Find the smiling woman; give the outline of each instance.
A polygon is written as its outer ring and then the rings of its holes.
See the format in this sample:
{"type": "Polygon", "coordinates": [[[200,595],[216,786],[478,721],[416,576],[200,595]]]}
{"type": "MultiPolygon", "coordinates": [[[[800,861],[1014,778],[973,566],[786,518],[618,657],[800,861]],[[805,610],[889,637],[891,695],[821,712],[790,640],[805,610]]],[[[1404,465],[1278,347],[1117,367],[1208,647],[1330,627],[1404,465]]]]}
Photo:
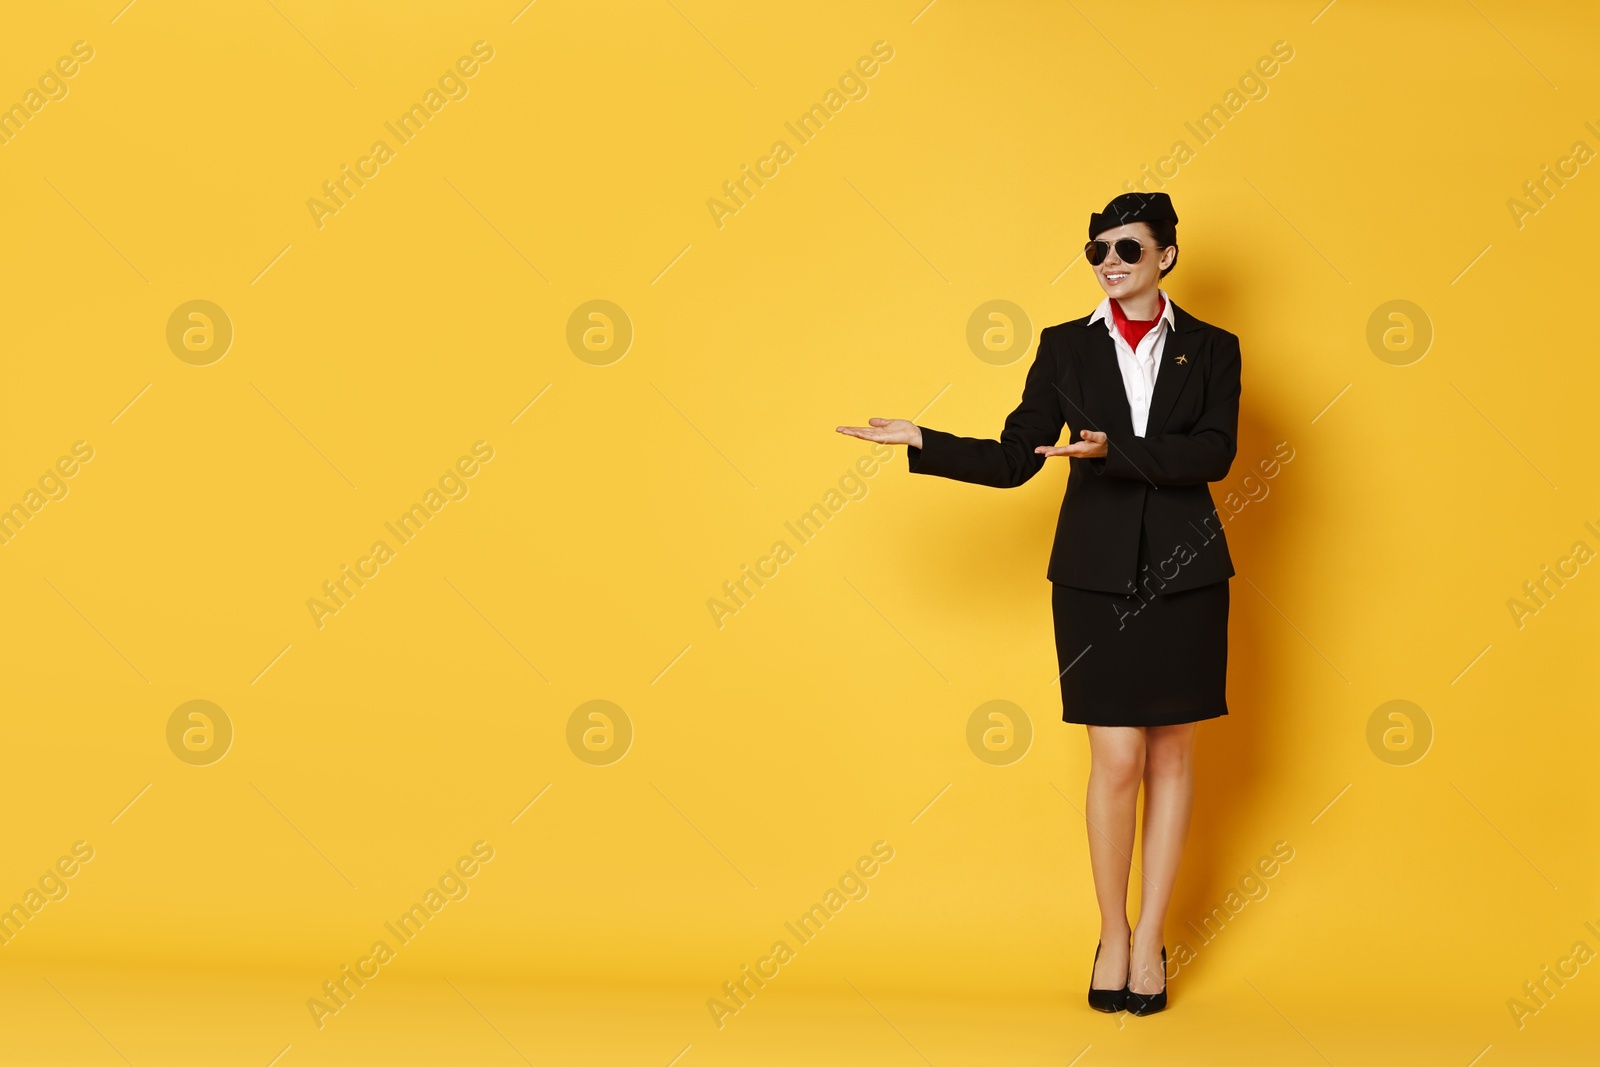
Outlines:
{"type": "Polygon", "coordinates": [[[872,418],[868,427],[839,426],[837,431],[875,442],[908,445],[908,470],[993,487],[1019,487],[1054,457],[1067,457],[1070,469],[1048,569],[1064,721],[1086,725],[1092,758],[1085,813],[1101,926],[1087,1001],[1096,1010],[1148,1014],[1166,1008],[1164,925],[1192,807],[1195,723],[1227,715],[1225,688],[1231,559],[1208,484],[1226,478],[1236,451],[1241,362],[1238,338],[1179,309],[1158,285],[1177,263],[1176,213],[1166,193],[1123,193],[1090,217],[1085,253],[1106,296],[1092,314],[1042,330],[1019,404],[1008,417],[998,440],[964,437],[901,419],[872,418]],[[1141,782],[1145,790],[1141,912],[1137,928],[1127,925],[1126,902],[1141,782]],[[1180,545],[1183,566],[1165,576],[1156,568],[1180,545]],[[1056,443],[1069,421],[1080,439],[1056,443]]]}

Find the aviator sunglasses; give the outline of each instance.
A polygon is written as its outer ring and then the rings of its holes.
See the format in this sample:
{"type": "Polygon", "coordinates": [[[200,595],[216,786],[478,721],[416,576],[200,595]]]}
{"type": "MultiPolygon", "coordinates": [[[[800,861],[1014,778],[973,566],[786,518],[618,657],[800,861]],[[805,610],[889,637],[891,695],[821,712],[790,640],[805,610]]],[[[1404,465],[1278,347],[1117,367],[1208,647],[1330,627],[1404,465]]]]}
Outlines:
{"type": "Polygon", "coordinates": [[[1121,261],[1130,264],[1138,263],[1145,248],[1150,247],[1159,249],[1166,246],[1156,245],[1147,246],[1132,238],[1124,238],[1113,242],[1098,240],[1092,240],[1086,243],[1084,250],[1088,262],[1092,265],[1099,266],[1107,257],[1113,244],[1121,261]]]}

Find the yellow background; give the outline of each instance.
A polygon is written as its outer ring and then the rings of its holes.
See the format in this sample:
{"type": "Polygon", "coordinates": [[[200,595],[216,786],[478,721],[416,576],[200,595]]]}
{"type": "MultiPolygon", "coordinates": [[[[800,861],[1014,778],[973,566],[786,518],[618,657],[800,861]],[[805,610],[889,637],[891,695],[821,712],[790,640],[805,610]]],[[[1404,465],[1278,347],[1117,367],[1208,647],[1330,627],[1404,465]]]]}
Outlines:
{"type": "Polygon", "coordinates": [[[7,658],[0,904],[18,900],[80,839],[95,854],[0,952],[0,1062],[21,1063],[1081,1063],[1575,1064],[1592,1055],[1600,966],[1590,963],[1519,1029],[1506,1002],[1584,941],[1596,950],[1594,587],[1588,566],[1519,629],[1506,602],[1600,526],[1590,294],[1598,177],[1588,164],[1520,228],[1506,202],[1600,126],[1591,7],[1503,3],[828,3],[779,8],[708,0],[427,4],[109,1],[15,6],[0,37],[0,104],[18,100],[80,39],[95,54],[0,152],[5,228],[0,504],[17,503],[77,440],[95,454],[0,552],[7,658]],[[1097,927],[1080,810],[1088,762],[1082,727],[1062,725],[1044,569],[1066,467],[1008,493],[907,475],[903,449],[722,628],[706,606],[870,450],[833,428],[880,415],[991,437],[1015,402],[1033,350],[997,367],[967,347],[967,319],[985,301],[1012,300],[1038,329],[1088,313],[1102,295],[1078,257],[1086,218],[1182,139],[1195,153],[1165,185],[1182,218],[1173,300],[1243,339],[1244,385],[1238,460],[1218,500],[1283,441],[1295,456],[1232,521],[1231,716],[1199,727],[1196,817],[1167,929],[1175,946],[1282,840],[1295,855],[1175,979],[1169,1012],[1147,1020],[1094,1015],[1082,1003],[1097,927]],[[880,839],[895,858],[721,1030],[705,1006],[880,839]],[[306,1005],[480,839],[495,858],[321,1030],[306,1005]],[[339,613],[316,626],[306,605],[480,439],[495,456],[339,613]],[[306,205],[480,39],[495,51],[453,100],[320,229],[306,205]],[[218,704],[236,733],[221,761],[192,767],[167,747],[168,717],[190,699],[218,704]],[[235,334],[223,359],[194,367],[167,347],[168,317],[195,298],[224,308],[235,334]],[[995,767],[967,747],[968,717],[990,699],[1023,707],[1034,738],[1021,760],[995,767]],[[567,745],[568,718],[586,700],[614,701],[634,731],[623,759],[594,767],[567,745]],[[1392,366],[1365,339],[1373,310],[1396,298],[1421,306],[1435,334],[1423,359],[1392,366]],[[622,359],[593,366],[567,345],[568,317],[595,298],[621,306],[635,334],[622,359]],[[1435,735],[1422,760],[1391,766],[1367,745],[1368,718],[1397,698],[1420,706],[1435,735]],[[808,145],[784,130],[880,40],[894,53],[808,145]],[[1185,130],[1280,40],[1294,53],[1207,145],[1185,130]],[[706,203],[781,138],[795,157],[720,228],[706,203]]]}

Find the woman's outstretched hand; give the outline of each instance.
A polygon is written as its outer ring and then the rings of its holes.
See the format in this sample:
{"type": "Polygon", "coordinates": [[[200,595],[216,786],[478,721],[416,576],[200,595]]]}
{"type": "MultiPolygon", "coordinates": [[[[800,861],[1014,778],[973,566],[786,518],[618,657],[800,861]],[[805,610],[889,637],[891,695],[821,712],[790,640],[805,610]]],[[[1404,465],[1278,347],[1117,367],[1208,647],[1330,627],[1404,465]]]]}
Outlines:
{"type": "Polygon", "coordinates": [[[1107,456],[1107,435],[1103,432],[1085,429],[1080,432],[1083,439],[1064,446],[1039,446],[1035,451],[1046,456],[1066,456],[1078,458],[1098,458],[1107,456]]]}
{"type": "Polygon", "coordinates": [[[848,426],[838,426],[837,432],[875,442],[890,444],[905,444],[920,449],[923,444],[921,431],[913,422],[903,419],[870,418],[868,427],[848,426]]]}

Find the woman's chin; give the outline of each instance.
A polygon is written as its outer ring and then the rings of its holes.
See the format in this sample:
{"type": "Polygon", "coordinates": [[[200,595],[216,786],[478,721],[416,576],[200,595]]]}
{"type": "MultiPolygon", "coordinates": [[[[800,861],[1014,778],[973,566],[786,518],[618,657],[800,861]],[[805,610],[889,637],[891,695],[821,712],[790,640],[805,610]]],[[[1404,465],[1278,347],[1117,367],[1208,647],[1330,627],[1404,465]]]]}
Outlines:
{"type": "Polygon", "coordinates": [[[1129,287],[1126,282],[1115,285],[1108,285],[1102,284],[1102,288],[1106,295],[1114,297],[1121,301],[1126,302],[1130,301],[1137,302],[1146,297],[1154,297],[1157,287],[1150,287],[1142,291],[1137,291],[1129,287]]]}

